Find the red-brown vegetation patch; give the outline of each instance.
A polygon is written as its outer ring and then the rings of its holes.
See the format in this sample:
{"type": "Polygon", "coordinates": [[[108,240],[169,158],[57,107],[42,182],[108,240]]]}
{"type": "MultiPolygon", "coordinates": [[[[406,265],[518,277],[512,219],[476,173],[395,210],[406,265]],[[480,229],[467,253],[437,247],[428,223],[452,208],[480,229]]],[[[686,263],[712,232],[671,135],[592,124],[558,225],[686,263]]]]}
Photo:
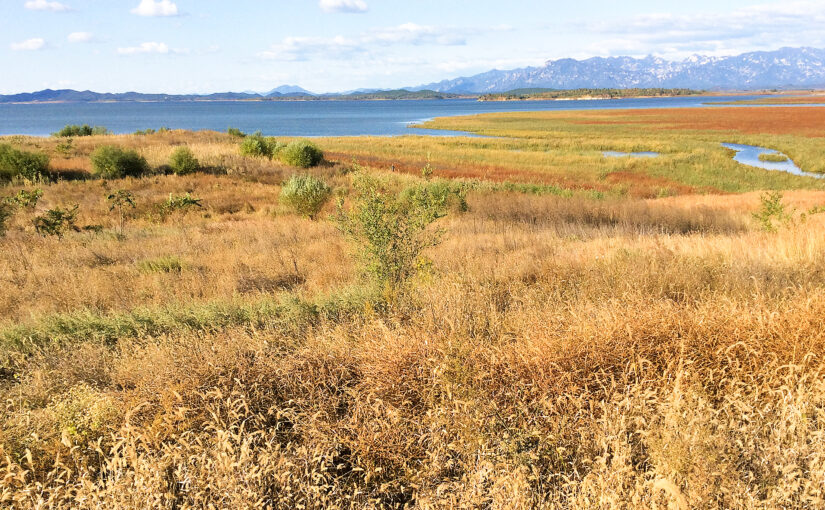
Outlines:
{"type": "Polygon", "coordinates": [[[572,116],[567,114],[571,122],[579,124],[594,124],[609,125],[618,124],[652,126],[660,129],[734,131],[751,134],[790,134],[811,137],[825,137],[825,108],[811,107],[772,107],[768,108],[750,107],[709,107],[705,108],[657,109],[617,111],[581,112],[572,116]]]}

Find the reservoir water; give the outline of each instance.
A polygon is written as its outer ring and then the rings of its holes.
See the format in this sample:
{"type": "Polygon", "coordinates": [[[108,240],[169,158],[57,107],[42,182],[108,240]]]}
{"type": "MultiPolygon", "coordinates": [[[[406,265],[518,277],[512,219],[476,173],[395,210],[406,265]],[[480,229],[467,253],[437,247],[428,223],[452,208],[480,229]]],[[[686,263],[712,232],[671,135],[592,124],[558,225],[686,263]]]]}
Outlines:
{"type": "Polygon", "coordinates": [[[149,128],[167,127],[177,129],[225,131],[230,126],[248,132],[261,131],[268,136],[341,136],[370,135],[387,136],[411,134],[455,135],[460,133],[410,128],[410,124],[436,117],[500,112],[564,110],[697,107],[705,104],[763,96],[741,96],[729,97],[688,96],[682,97],[594,100],[526,101],[481,102],[471,99],[384,101],[266,101],[242,102],[154,102],[0,104],[0,135],[16,134],[46,136],[68,124],[85,124],[103,126],[115,133],[128,133],[149,128]]]}

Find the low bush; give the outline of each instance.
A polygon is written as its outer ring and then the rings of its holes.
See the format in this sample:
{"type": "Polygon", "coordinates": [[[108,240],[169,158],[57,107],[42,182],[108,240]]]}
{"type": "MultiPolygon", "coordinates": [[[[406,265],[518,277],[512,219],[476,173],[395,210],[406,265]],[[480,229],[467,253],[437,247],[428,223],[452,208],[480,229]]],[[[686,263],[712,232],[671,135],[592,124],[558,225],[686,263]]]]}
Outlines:
{"type": "Polygon", "coordinates": [[[114,146],[99,146],[91,155],[91,160],[94,174],[99,177],[106,179],[114,179],[128,176],[135,177],[139,177],[149,172],[149,166],[145,159],[133,150],[127,150],[114,146]]]}
{"type": "Polygon", "coordinates": [[[251,156],[272,158],[278,154],[284,146],[272,138],[263,137],[259,132],[254,134],[246,136],[241,144],[240,149],[241,154],[247,156],[251,156]]]}
{"type": "Polygon", "coordinates": [[[323,152],[314,144],[307,140],[297,140],[288,144],[283,150],[281,154],[283,162],[289,165],[304,168],[316,166],[322,162],[324,157],[323,152]]]}
{"type": "Polygon", "coordinates": [[[247,136],[244,132],[237,128],[230,127],[227,129],[227,133],[231,136],[238,138],[244,138],[247,136]]]}
{"type": "Polygon", "coordinates": [[[81,230],[77,227],[76,222],[78,211],[78,205],[71,208],[62,208],[58,207],[46,211],[45,213],[34,218],[34,224],[36,232],[42,236],[55,236],[61,239],[65,233],[70,230],[81,230]]]}
{"type": "Polygon", "coordinates": [[[441,238],[441,231],[428,229],[429,225],[446,214],[447,193],[438,192],[428,186],[419,186],[409,189],[398,195],[382,189],[378,181],[366,176],[358,176],[354,183],[356,193],[352,207],[347,212],[340,203],[337,221],[340,230],[354,242],[364,272],[380,289],[390,301],[394,300],[405,288],[410,279],[417,273],[422,261],[420,257],[424,249],[438,245],[441,238]]]}
{"type": "Polygon", "coordinates": [[[59,131],[53,134],[53,136],[60,137],[77,137],[97,135],[105,135],[110,133],[107,128],[100,126],[96,126],[92,127],[86,124],[82,125],[67,125],[59,131]]]}
{"type": "Polygon", "coordinates": [[[326,185],[323,181],[314,177],[306,175],[293,175],[283,186],[281,191],[280,198],[282,203],[292,209],[300,215],[315,219],[320,210],[329,199],[332,193],[330,187],[326,185]]]}
{"type": "Polygon", "coordinates": [[[173,173],[177,175],[183,175],[195,172],[199,170],[200,166],[199,162],[196,158],[191,150],[187,147],[178,147],[173,153],[170,159],[170,166],[173,173]]]}
{"type": "Polygon", "coordinates": [[[31,152],[19,150],[7,144],[0,144],[0,180],[10,180],[14,178],[23,178],[29,180],[35,180],[41,178],[48,172],[49,158],[45,154],[37,152],[31,152]]]}

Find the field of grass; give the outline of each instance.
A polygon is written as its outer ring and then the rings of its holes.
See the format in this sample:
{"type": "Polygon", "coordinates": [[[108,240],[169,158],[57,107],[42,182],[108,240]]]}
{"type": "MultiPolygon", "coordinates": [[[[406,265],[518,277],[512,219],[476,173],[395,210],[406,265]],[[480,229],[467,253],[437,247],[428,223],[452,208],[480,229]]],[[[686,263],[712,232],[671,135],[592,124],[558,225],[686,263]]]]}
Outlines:
{"type": "Polygon", "coordinates": [[[435,120],[434,128],[463,129],[498,138],[319,138],[329,162],[303,172],[269,159],[239,156],[237,138],[209,132],[84,137],[58,149],[65,140],[6,136],[1,142],[47,153],[59,179],[38,183],[13,182],[0,188],[0,198],[38,187],[44,192],[36,208],[19,208],[0,240],[0,389],[5,397],[0,417],[0,505],[12,508],[679,508],[817,508],[825,505],[825,218],[825,191],[818,180],[737,166],[718,142],[750,143],[782,150],[808,171],[820,170],[822,141],[802,117],[794,131],[779,123],[759,132],[743,117],[738,128],[701,111],[677,116],[666,112],[582,112],[511,114],[435,120]],[[451,186],[467,194],[428,228],[442,231],[440,243],[426,249],[405,292],[391,297],[362,276],[358,245],[338,231],[334,199],[313,222],[279,204],[280,185],[293,174],[306,172],[325,181],[347,209],[357,202],[352,185],[368,173],[391,195],[413,186],[451,186]],[[199,173],[105,180],[89,178],[91,150],[104,143],[137,149],[156,170],[183,144],[191,148],[203,167],[199,173]],[[103,227],[46,237],[36,234],[33,219],[49,208],[78,205],[78,224],[103,227]],[[161,203],[184,192],[204,206],[161,215],[161,203]],[[106,198],[117,189],[132,192],[135,202],[122,219],[106,198]],[[661,158],[609,160],[600,151],[658,151],[661,158]],[[435,174],[426,182],[419,171],[429,163],[435,174]],[[773,203],[761,190],[784,190],[773,203]],[[779,207],[768,230],[764,217],[779,207]]]}
{"type": "Polygon", "coordinates": [[[820,93],[811,95],[794,95],[783,97],[770,97],[755,99],[734,101],[730,102],[722,102],[718,104],[744,105],[790,105],[794,104],[799,105],[808,105],[806,104],[816,105],[825,103],[825,95],[820,93]]]}

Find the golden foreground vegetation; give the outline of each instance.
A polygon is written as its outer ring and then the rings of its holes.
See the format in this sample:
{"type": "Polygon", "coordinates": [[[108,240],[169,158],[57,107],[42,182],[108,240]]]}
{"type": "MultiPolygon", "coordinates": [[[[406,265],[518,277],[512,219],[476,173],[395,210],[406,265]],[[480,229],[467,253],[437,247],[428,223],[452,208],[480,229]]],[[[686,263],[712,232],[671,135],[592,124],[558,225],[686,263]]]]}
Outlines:
{"type": "Polygon", "coordinates": [[[803,169],[814,171],[822,134],[730,131],[582,123],[585,114],[539,114],[438,120],[447,129],[473,124],[478,132],[507,138],[320,139],[330,162],[307,171],[329,184],[346,208],[354,202],[353,181],[369,173],[389,195],[413,185],[457,185],[467,196],[428,228],[442,230],[441,242],[425,251],[405,292],[390,296],[368,283],[359,268],[358,247],[337,229],[333,200],[314,221],[293,214],[277,200],[284,180],[299,170],[266,159],[243,157],[229,135],[201,132],[76,138],[68,151],[59,139],[5,138],[16,147],[44,150],[61,178],[51,183],[12,183],[0,189],[0,197],[39,187],[44,192],[36,208],[20,208],[0,240],[0,385],[5,399],[0,420],[0,505],[12,508],[818,508],[825,506],[825,251],[825,194],[818,180],[735,166],[717,141],[758,142],[800,159],[803,169]],[[104,180],[87,178],[91,150],[103,143],[135,148],[157,169],[180,144],[191,148],[204,170],[192,174],[104,180]],[[37,236],[32,221],[46,209],[78,205],[78,226],[102,226],[56,236],[37,236]],[[661,150],[662,158],[608,160],[595,153],[606,150],[661,150]],[[198,198],[202,206],[163,214],[159,207],[174,193],[198,198]],[[106,198],[118,190],[131,191],[135,204],[122,218],[106,198]],[[428,154],[434,175],[428,183],[419,176],[428,154]]]}

